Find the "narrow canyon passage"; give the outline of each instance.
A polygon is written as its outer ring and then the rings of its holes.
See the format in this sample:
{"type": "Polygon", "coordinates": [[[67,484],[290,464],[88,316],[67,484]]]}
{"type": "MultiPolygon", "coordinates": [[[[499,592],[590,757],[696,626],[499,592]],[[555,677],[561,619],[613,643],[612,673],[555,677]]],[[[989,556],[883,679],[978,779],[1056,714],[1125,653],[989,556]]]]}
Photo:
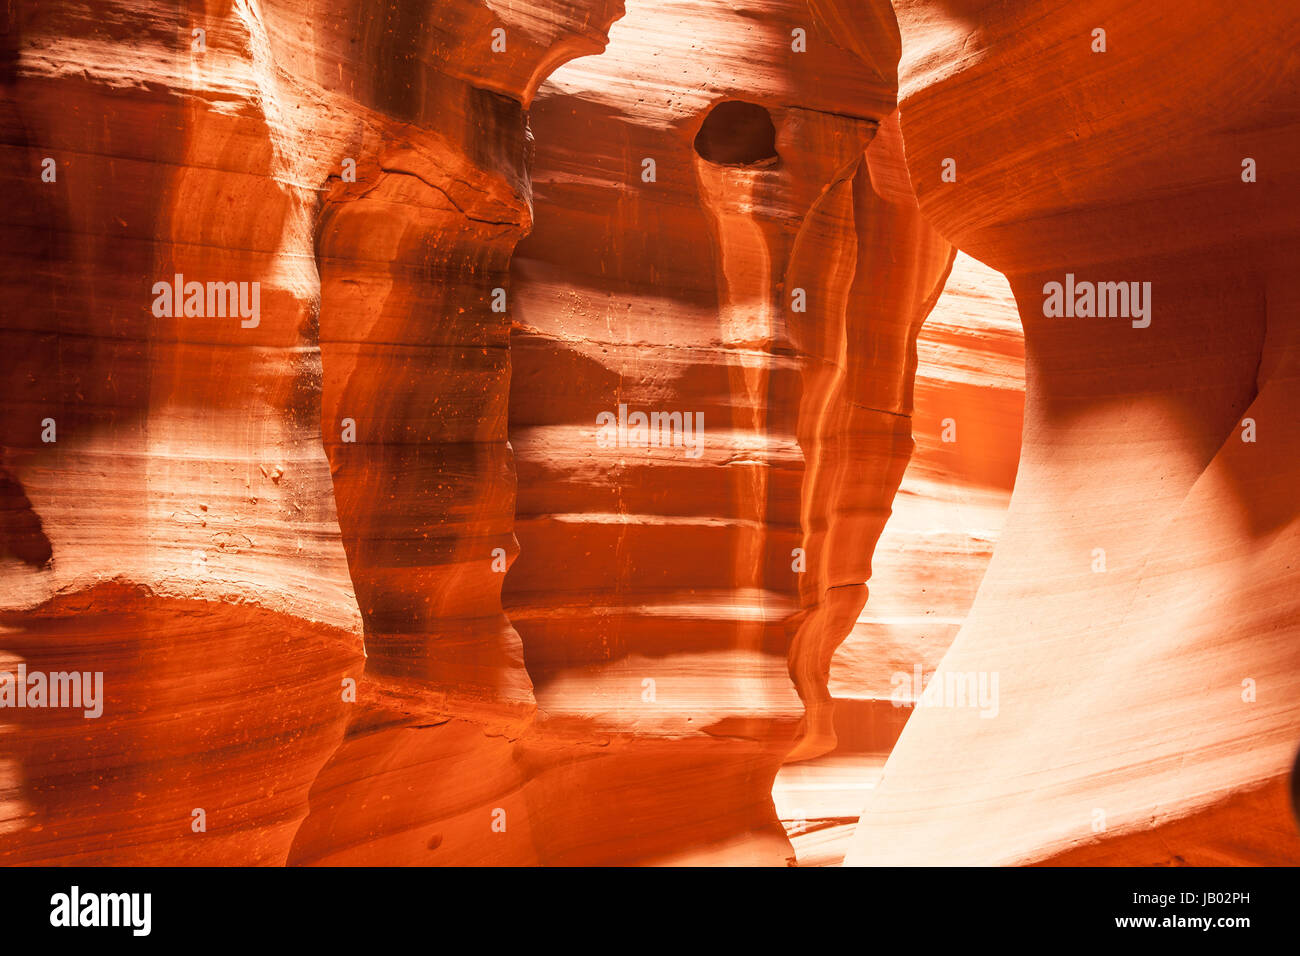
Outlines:
{"type": "Polygon", "coordinates": [[[1300,520],[1294,495],[1297,455],[1294,259],[1300,195],[1293,186],[1300,124],[1300,76],[1294,58],[1276,56],[1300,38],[1300,24],[1287,4],[1229,9],[1212,2],[1183,3],[1173,18],[1155,5],[949,3],[944,0],[895,0],[901,37],[900,116],[910,177],[924,215],[955,243],[1009,277],[1025,330],[1027,390],[1023,450],[1007,520],[973,608],[935,675],[1000,675],[1000,708],[994,720],[969,707],[921,707],[910,718],[852,836],[849,864],[1295,864],[1300,841],[1288,790],[1300,732],[1300,520]],[[1178,51],[1209,44],[1214,69],[1178,51]],[[1078,289],[1068,311],[1054,308],[1053,290],[1078,289]]]}
{"type": "Polygon", "coordinates": [[[388,866],[1287,863],[1300,859],[1286,788],[1300,735],[1298,428],[1295,147],[1300,138],[1298,20],[1279,5],[960,0],[113,0],[50,2],[0,9],[0,180],[16,200],[0,225],[6,305],[0,324],[0,864],[388,866]],[[67,691],[75,671],[82,708],[26,693],[29,674],[67,691]]]}
{"type": "Polygon", "coordinates": [[[915,336],[947,273],[953,251],[921,222],[908,198],[877,193],[875,183],[901,168],[895,137],[869,167],[862,157],[893,97],[886,79],[845,53],[812,69],[790,46],[801,5],[773,11],[759,33],[721,6],[631,3],[604,54],[562,67],[540,90],[533,108],[535,226],[514,257],[510,438],[517,460],[519,558],[507,578],[503,607],[520,634],[539,712],[522,745],[546,771],[525,790],[538,808],[564,807],[566,823],[544,833],[584,832],[583,846],[558,850],[562,862],[785,862],[793,857],[775,814],[770,791],[777,769],[793,748],[810,755],[835,747],[827,682],[831,655],[865,601],[871,550],[887,516],[911,447],[910,412],[915,336]],[[702,421],[699,447],[624,426],[602,442],[601,416],[622,420],[638,414],[702,421]],[[761,65],[748,58],[755,43],[771,52],[761,65]],[[864,104],[860,91],[875,86],[881,105],[864,104]],[[659,81],[662,98],[644,95],[659,81]]]}
{"type": "Polygon", "coordinates": [[[833,751],[807,759],[787,761],[778,775],[772,795],[801,865],[839,865],[867,798],[916,703],[969,612],[1002,529],[1019,460],[1024,394],[1023,338],[1012,292],[1004,277],[960,252],[943,292],[919,334],[912,431],[916,445],[871,560],[870,596],[843,643],[835,650],[827,683],[837,746],[833,751]]]}

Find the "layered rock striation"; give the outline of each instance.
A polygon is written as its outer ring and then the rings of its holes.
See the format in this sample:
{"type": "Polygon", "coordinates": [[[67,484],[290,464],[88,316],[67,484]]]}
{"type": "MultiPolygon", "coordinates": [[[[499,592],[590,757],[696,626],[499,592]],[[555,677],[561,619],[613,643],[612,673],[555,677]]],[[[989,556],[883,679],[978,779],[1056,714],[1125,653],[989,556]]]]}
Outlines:
{"type": "MultiPolygon", "coordinates": [[[[501,614],[491,546],[511,554],[512,480],[504,427],[507,317],[490,308],[514,243],[529,227],[525,104],[546,72],[568,57],[599,51],[619,3],[541,3],[516,12],[484,4],[270,3],[239,0],[229,5],[27,5],[7,12],[3,162],[6,182],[21,200],[7,223],[4,430],[4,656],[11,667],[102,673],[104,715],[91,721],[62,710],[6,710],[2,858],[7,862],[285,863],[308,810],[309,788],[350,753],[343,741],[462,714],[493,727],[527,718],[533,701],[514,635],[501,614]]],[[[321,855],[308,841],[293,857],[321,855]]]]}
{"type": "Polygon", "coordinates": [[[7,864],[508,865],[795,862],[790,823],[828,825],[804,861],[853,863],[1278,863],[1300,856],[1284,793],[1297,742],[1297,338],[1294,311],[1296,91],[1296,18],[1279,5],[1143,4],[929,0],[627,0],[239,0],[174,4],[108,0],[7,6],[0,57],[0,178],[17,199],[0,230],[6,302],[0,340],[0,861],[7,864]],[[800,784],[823,803],[795,808],[800,784]]]}
{"type": "Polygon", "coordinates": [[[1282,4],[1229,10],[1213,2],[1164,5],[896,1],[901,38],[900,115],[909,172],[923,212],[949,240],[1008,276],[1025,329],[1027,389],[1023,451],[1007,521],[973,608],[934,679],[999,674],[1000,705],[995,719],[963,706],[921,707],[909,720],[856,830],[849,863],[1284,863],[1300,857],[1286,786],[1300,736],[1296,631],[1300,530],[1295,507],[1297,350],[1291,274],[1296,245],[1297,74],[1289,57],[1300,23],[1282,4]]]}
{"type": "Polygon", "coordinates": [[[841,862],[863,806],[901,732],[969,612],[1002,529],[1017,469],[1024,391],[1023,338],[1013,296],[1005,278],[962,252],[958,254],[943,292],[918,336],[912,431],[915,447],[871,560],[870,597],[834,655],[826,685],[831,701],[835,749],[805,759],[796,751],[778,775],[773,797],[801,865],[836,865],[841,862]]]}
{"type": "Polygon", "coordinates": [[[583,845],[555,849],[562,862],[783,862],[792,856],[771,804],[773,775],[790,752],[818,753],[835,746],[826,683],[832,654],[863,605],[872,554],[911,449],[911,387],[917,331],[944,284],[953,250],[922,222],[910,194],[893,189],[902,165],[897,136],[874,136],[892,108],[892,80],[813,27],[803,4],[764,4],[762,11],[689,3],[630,4],[604,55],[567,65],[543,85],[533,108],[535,227],[514,258],[510,436],[520,476],[515,528],[522,551],[506,582],[505,609],[521,637],[540,712],[523,749],[557,765],[530,787],[571,815],[537,839],[570,841],[573,828],[585,830],[583,845]],[[796,34],[803,29],[817,56],[803,52],[796,34]],[[693,430],[679,435],[671,415],[693,430]]]}

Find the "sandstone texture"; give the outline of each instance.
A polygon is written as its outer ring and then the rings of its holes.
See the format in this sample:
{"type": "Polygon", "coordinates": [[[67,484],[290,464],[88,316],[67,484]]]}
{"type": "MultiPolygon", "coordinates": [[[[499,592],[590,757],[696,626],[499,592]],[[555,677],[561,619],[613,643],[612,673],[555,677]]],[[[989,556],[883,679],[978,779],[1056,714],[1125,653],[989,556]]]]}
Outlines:
{"type": "Polygon", "coordinates": [[[819,756],[787,763],[778,775],[773,797],[801,864],[839,864],[864,803],[910,715],[918,680],[928,683],[967,616],[1005,521],[1018,460],[1024,389],[1023,336],[1007,279],[962,252],[958,254],[944,291],[919,335],[912,427],[915,447],[892,507],[892,514],[872,555],[870,597],[833,658],[827,685],[832,700],[835,749],[819,756]]]}
{"type": "Polygon", "coordinates": [[[974,606],[937,674],[999,673],[1001,710],[994,720],[971,708],[918,708],[906,726],[854,833],[848,863],[1296,863],[1300,846],[1287,786],[1299,736],[1300,519],[1296,511],[1298,331],[1293,283],[1299,193],[1293,188],[1300,117],[1294,47],[1300,22],[1290,5],[1161,4],[935,2],[896,0],[902,47],[899,98],[908,167],[923,213],[948,239],[1007,276],[1020,306],[1027,355],[1024,441],[1010,509],[974,606]],[[1046,317],[1045,286],[1069,273],[1083,281],[1150,282],[1148,319],[1046,317]],[[956,183],[941,178],[946,158],[956,160],[956,183]]]}
{"type": "Polygon", "coordinates": [[[1296,234],[1300,16],[1281,3],[887,0],[44,0],[0,9],[0,178],[14,199],[1,223],[0,382],[0,865],[737,865],[1297,863],[1300,842],[1286,793],[1300,735],[1300,554],[1296,234]],[[24,696],[15,676],[76,672],[103,692],[85,708],[24,696]],[[1075,284],[1136,283],[1130,317],[1075,316],[1075,284]],[[1070,289],[1068,317],[1045,306],[1051,282],[1070,289]],[[975,700],[933,697],[968,676],[975,700]]]}

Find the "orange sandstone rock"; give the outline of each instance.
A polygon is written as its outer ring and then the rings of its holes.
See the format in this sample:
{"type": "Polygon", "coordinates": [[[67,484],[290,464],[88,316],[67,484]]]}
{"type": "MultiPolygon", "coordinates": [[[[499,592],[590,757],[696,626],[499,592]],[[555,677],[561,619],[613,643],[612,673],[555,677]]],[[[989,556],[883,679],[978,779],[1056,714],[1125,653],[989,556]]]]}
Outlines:
{"type": "Polygon", "coordinates": [[[308,791],[342,741],[386,723],[411,727],[459,712],[485,722],[527,716],[532,694],[482,546],[510,541],[511,484],[504,426],[506,316],[489,312],[483,292],[502,282],[512,243],[528,229],[526,101],[543,74],[567,57],[598,51],[620,3],[438,4],[251,2],[164,11],[124,0],[88,8],[51,4],[10,9],[4,63],[3,178],[18,200],[3,229],[8,310],[4,323],[2,649],[7,664],[103,672],[104,716],[86,721],[59,711],[5,711],[0,859],[7,862],[284,863],[308,809],[308,791]],[[165,303],[154,296],[177,276],[180,283],[233,283],[257,309],[235,316],[208,298],[165,303]],[[497,28],[507,35],[500,56],[491,48],[497,28]]]}
{"type": "Polygon", "coordinates": [[[780,818],[799,834],[802,861],[877,863],[1294,862],[1300,853],[1283,794],[1300,733],[1297,615],[1295,225],[1296,83],[1296,18],[1281,5],[954,0],[518,0],[254,0],[173,6],[109,0],[7,6],[0,63],[0,175],[14,201],[0,229],[6,303],[0,339],[0,862],[11,864],[784,864],[796,858],[780,818]],[[17,706],[15,675],[65,674],[17,706]],[[80,706],[47,706],[77,675],[80,706]]]}
{"type": "Polygon", "coordinates": [[[1010,511],[974,608],[935,676],[999,674],[1000,700],[996,719],[962,706],[920,708],[912,715],[857,826],[849,863],[1295,863],[1300,843],[1284,794],[1300,734],[1300,670],[1296,639],[1300,535],[1295,506],[1297,350],[1291,276],[1296,247],[1297,74],[1281,51],[1294,46],[1300,23],[1285,5],[1042,3],[998,4],[896,0],[901,37],[900,114],[908,167],[923,212],[953,243],[1009,276],[1026,330],[1025,442],[1010,511]],[[1148,316],[1050,318],[1049,283],[1150,282],[1148,316]],[[942,178],[948,159],[955,162],[956,182],[942,178]]]}
{"type": "Polygon", "coordinates": [[[561,793],[576,828],[532,826],[533,837],[554,862],[783,862],[791,855],[770,802],[773,776],[792,749],[813,754],[834,747],[826,684],[831,655],[863,605],[871,555],[911,449],[911,386],[917,330],[943,284],[952,253],[888,179],[903,169],[896,136],[863,155],[892,99],[892,83],[822,35],[816,63],[791,50],[792,31],[808,22],[799,4],[766,4],[758,21],[721,4],[630,4],[604,55],[567,65],[542,87],[534,106],[536,223],[514,258],[510,435],[520,475],[515,529],[522,551],[506,582],[505,609],[520,634],[538,702],[538,719],[521,744],[533,761],[563,764],[526,791],[538,813],[561,793]],[[620,425],[639,412],[703,420],[698,448],[601,425],[603,415],[620,425]]]}

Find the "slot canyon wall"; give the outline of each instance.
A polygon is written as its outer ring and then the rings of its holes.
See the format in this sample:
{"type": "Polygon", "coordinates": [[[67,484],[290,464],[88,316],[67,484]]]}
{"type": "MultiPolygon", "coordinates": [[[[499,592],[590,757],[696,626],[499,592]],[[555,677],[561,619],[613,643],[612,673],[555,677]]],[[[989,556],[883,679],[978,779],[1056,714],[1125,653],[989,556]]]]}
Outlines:
{"type": "MultiPolygon", "coordinates": [[[[452,772],[427,768],[411,801],[436,813],[512,786],[489,737],[527,720],[534,704],[515,635],[500,612],[491,547],[510,548],[513,483],[505,429],[508,319],[490,308],[515,242],[530,227],[525,106],[541,79],[564,59],[600,51],[621,3],[480,4],[196,2],[5,5],[3,179],[19,198],[5,221],[3,646],[7,668],[103,672],[103,716],[87,721],[64,710],[5,710],[0,855],[5,862],[282,863],[350,844],[348,813],[366,816],[367,838],[378,844],[391,820],[369,805],[366,781],[399,777],[404,754],[434,752],[452,772]],[[259,283],[257,314],[158,303],[154,283],[259,283]],[[333,831],[318,846],[305,822],[311,801],[333,831]],[[425,728],[445,725],[437,746],[422,750],[425,728]],[[333,787],[355,785],[333,806],[333,787]]],[[[414,829],[399,799],[397,829],[414,829]]]]}
{"type": "Polygon", "coordinates": [[[1299,195],[1293,185],[1300,132],[1300,73],[1292,56],[1300,24],[1290,4],[1156,4],[894,0],[902,41],[899,99],[908,170],[923,213],[949,240],[1009,277],[1025,331],[1027,397],[1020,471],[1004,528],[973,608],[935,675],[999,674],[997,719],[967,707],[923,707],[909,719],[853,835],[847,863],[1280,864],[1300,861],[1300,841],[1287,790],[1300,732],[1300,518],[1297,514],[1297,326],[1293,283],[1299,195]],[[1148,282],[1144,316],[1051,315],[1049,283],[1148,282]],[[942,177],[948,159],[955,162],[955,183],[942,177]]]}
{"type": "Polygon", "coordinates": [[[0,862],[7,864],[502,865],[852,863],[1275,862],[1300,860],[1284,787],[1300,732],[1296,650],[1296,298],[1284,281],[1294,246],[1295,69],[1257,38],[1296,39],[1296,18],[1270,8],[1231,16],[1200,0],[1166,28],[1169,4],[811,0],[65,0],[4,6],[0,176],[17,200],[4,220],[0,493],[0,670],[103,672],[102,712],[7,705],[0,715],[0,862]],[[1081,279],[1152,282],[1152,323],[1043,317],[1042,285],[1069,272],[1081,279]],[[919,706],[914,673],[998,675],[994,719],[975,708],[919,706]],[[1222,68],[1209,73],[1177,52],[1199,44],[1222,68]],[[637,413],[674,428],[670,441],[637,426],[637,413]],[[1258,161],[1258,181],[1242,183],[1242,157],[1258,161]],[[229,308],[204,287],[232,282],[229,308]]]}
{"type": "Polygon", "coordinates": [[[873,141],[877,123],[892,106],[892,84],[843,51],[824,52],[814,71],[790,47],[801,4],[764,4],[762,20],[725,6],[684,3],[630,4],[604,55],[564,66],[544,85],[534,105],[536,228],[514,256],[510,430],[520,475],[516,530],[522,552],[506,583],[504,607],[521,635],[540,710],[528,750],[564,746],[564,763],[541,779],[602,846],[600,859],[783,862],[791,854],[772,811],[771,782],[783,759],[834,745],[826,684],[831,655],[863,605],[870,558],[910,451],[911,374],[918,326],[943,285],[952,250],[921,222],[911,200],[875,186],[900,163],[896,139],[873,141]],[[639,447],[633,439],[601,448],[599,415],[700,415],[704,440],[699,448],[639,447]],[[672,78],[663,96],[649,95],[659,76],[672,78]]]}
{"type": "Polygon", "coordinates": [[[1023,337],[1014,299],[1005,278],[962,252],[958,254],[943,293],[919,334],[912,431],[916,444],[892,507],[892,513],[871,558],[870,597],[833,658],[827,683],[836,741],[835,749],[783,765],[772,795],[801,865],[833,865],[841,862],[862,809],[910,715],[921,682],[928,682],[969,612],[1002,528],[1017,470],[1024,395],[1023,337]]]}

